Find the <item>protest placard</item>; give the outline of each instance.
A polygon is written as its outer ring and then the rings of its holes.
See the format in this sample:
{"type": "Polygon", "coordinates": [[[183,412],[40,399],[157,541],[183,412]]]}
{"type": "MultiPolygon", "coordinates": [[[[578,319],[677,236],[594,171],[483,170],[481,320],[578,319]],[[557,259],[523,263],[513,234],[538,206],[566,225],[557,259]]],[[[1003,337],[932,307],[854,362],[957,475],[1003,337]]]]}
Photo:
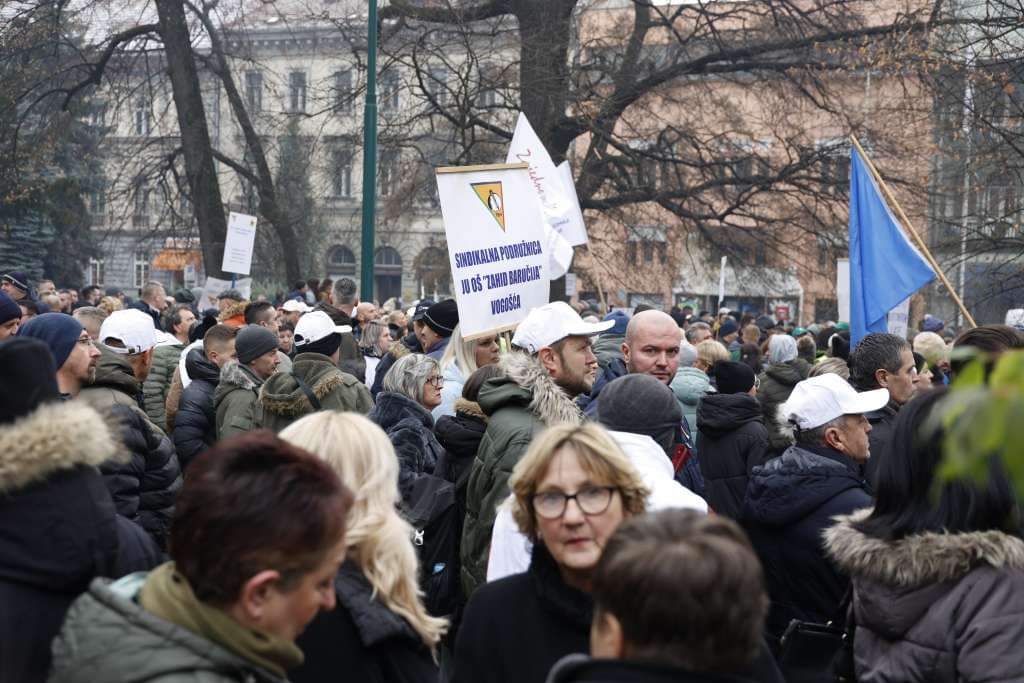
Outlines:
{"type": "Polygon", "coordinates": [[[472,339],[512,329],[523,320],[532,308],[548,303],[549,295],[548,252],[542,208],[530,179],[527,164],[497,164],[480,166],[436,168],[439,197],[445,228],[453,284],[458,305],[462,339],[472,339]]]}
{"type": "Polygon", "coordinates": [[[227,273],[233,273],[246,275],[250,274],[256,231],[257,220],[254,216],[232,212],[229,215],[227,232],[222,263],[222,270],[227,273]]]}

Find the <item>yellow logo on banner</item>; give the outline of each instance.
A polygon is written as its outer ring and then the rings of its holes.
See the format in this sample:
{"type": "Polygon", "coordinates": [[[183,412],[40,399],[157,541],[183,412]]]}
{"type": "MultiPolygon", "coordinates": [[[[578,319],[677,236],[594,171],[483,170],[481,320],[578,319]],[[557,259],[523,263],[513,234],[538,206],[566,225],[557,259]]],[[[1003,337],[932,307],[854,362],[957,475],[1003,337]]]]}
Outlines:
{"type": "Polygon", "coordinates": [[[471,186],[484,205],[495,219],[501,229],[506,231],[502,187],[501,182],[483,182],[481,183],[471,183],[471,186]]]}

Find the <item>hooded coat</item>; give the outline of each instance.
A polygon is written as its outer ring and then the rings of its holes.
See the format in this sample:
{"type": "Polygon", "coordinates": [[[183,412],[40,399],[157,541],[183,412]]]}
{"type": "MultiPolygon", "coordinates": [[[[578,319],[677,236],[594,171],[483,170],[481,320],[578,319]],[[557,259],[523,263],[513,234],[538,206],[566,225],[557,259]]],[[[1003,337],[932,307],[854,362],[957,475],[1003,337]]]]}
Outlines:
{"type": "Polygon", "coordinates": [[[702,436],[699,461],[705,483],[705,496],[713,510],[732,519],[739,519],[747,488],[749,474],[755,466],[762,465],[767,460],[768,432],[764,424],[760,405],[756,398],[747,394],[727,394],[711,393],[704,397],[697,409],[697,426],[702,436]]]}
{"type": "Polygon", "coordinates": [[[154,348],[152,366],[143,385],[144,403],[145,410],[151,421],[163,430],[169,433],[166,417],[166,399],[174,372],[184,348],[183,344],[176,342],[168,344],[159,345],[154,348]]]}
{"type": "Polygon", "coordinates": [[[214,408],[214,395],[220,379],[220,369],[206,357],[202,348],[189,350],[186,360],[187,373],[193,380],[182,393],[175,419],[173,437],[183,472],[195,458],[214,444],[217,438],[216,415],[214,408]]]}
{"type": "Polygon", "coordinates": [[[443,449],[433,434],[433,418],[429,410],[402,394],[384,391],[377,396],[377,402],[368,417],[386,432],[395,450],[399,463],[399,488],[403,498],[408,502],[415,480],[423,475],[434,475],[436,466],[443,453],[443,449]]]}
{"type": "Polygon", "coordinates": [[[45,403],[17,421],[0,426],[0,568],[0,683],[44,681],[51,661],[50,646],[72,601],[98,576],[115,576],[156,566],[160,552],[144,530],[119,515],[96,467],[118,453],[114,431],[95,410],[82,402],[45,403]]]}
{"type": "Polygon", "coordinates": [[[823,623],[837,617],[841,601],[850,581],[825,556],[823,533],[832,523],[833,517],[870,506],[871,500],[868,487],[854,461],[831,449],[792,446],[782,455],[752,469],[741,515],[741,521],[762,563],[771,604],[766,627],[768,634],[778,640],[792,619],[823,623]]]}
{"type": "Polygon", "coordinates": [[[945,683],[1024,680],[1024,662],[1019,651],[1024,638],[1024,540],[995,530],[958,533],[920,533],[889,541],[866,535],[853,525],[870,515],[867,509],[841,518],[825,535],[827,552],[840,569],[851,577],[854,589],[853,612],[855,622],[854,655],[857,680],[863,683],[910,681],[945,683]]]}
{"type": "Polygon", "coordinates": [[[610,332],[606,332],[601,334],[593,344],[592,349],[598,361],[600,367],[604,368],[615,361],[624,362],[622,348],[625,338],[625,333],[618,334],[610,332]]]}
{"type": "Polygon", "coordinates": [[[681,406],[684,418],[692,430],[694,443],[699,449],[699,429],[697,423],[697,410],[699,402],[711,389],[711,381],[706,373],[693,367],[680,367],[670,385],[672,390],[681,406]]]}
{"type": "Polygon", "coordinates": [[[108,460],[99,467],[119,513],[140,524],[163,548],[173,514],[175,501],[182,484],[179,462],[171,439],[157,426],[151,422],[141,407],[141,387],[125,357],[103,349],[94,382],[80,392],[80,397],[102,413],[110,414],[122,423],[121,439],[129,456],[126,460],[108,460]]]}
{"type": "Polygon", "coordinates": [[[214,395],[214,405],[216,416],[217,439],[222,439],[253,430],[257,420],[257,413],[259,390],[263,383],[249,368],[236,361],[231,361],[224,365],[220,372],[220,379],[214,395]]]}
{"type": "Polygon", "coordinates": [[[436,683],[439,679],[439,671],[426,644],[404,618],[386,607],[358,566],[351,561],[345,561],[333,582],[338,603],[332,611],[321,611],[296,642],[306,656],[303,664],[289,672],[289,682],[294,683],[333,682],[339,680],[339,672],[344,672],[344,679],[364,683],[436,683]]]}
{"type": "Polygon", "coordinates": [[[277,372],[261,386],[259,393],[259,426],[278,433],[300,418],[317,410],[298,383],[297,378],[302,380],[320,403],[320,409],[367,414],[373,407],[373,401],[366,386],[350,374],[340,371],[330,357],[315,353],[306,352],[295,355],[291,373],[277,372]]]}
{"type": "Polygon", "coordinates": [[[792,441],[776,421],[779,407],[788,399],[796,384],[808,377],[811,367],[805,360],[797,358],[786,362],[770,365],[760,379],[760,385],[757,391],[757,398],[761,405],[765,424],[769,433],[769,450],[772,456],[780,454],[790,446],[792,441]]]}
{"type": "Polygon", "coordinates": [[[498,506],[510,493],[508,483],[512,470],[537,434],[548,426],[560,423],[577,423],[582,419],[580,411],[570,396],[558,386],[536,358],[517,352],[503,355],[498,363],[505,376],[486,381],[478,394],[478,403],[488,418],[488,425],[473,464],[468,484],[466,516],[461,545],[462,582],[465,595],[470,596],[475,589],[485,581],[488,552],[492,530],[498,506]]]}

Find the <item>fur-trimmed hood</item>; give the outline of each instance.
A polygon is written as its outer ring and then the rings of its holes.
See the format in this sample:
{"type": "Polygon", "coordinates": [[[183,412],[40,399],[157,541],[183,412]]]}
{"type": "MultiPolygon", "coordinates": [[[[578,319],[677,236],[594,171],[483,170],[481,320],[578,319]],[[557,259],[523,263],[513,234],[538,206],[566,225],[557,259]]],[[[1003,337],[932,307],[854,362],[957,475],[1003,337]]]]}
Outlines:
{"type": "Polygon", "coordinates": [[[1024,540],[999,531],[982,531],[963,533],[925,533],[909,536],[896,541],[885,541],[868,536],[854,527],[854,523],[866,519],[871,512],[870,508],[849,515],[835,517],[837,523],[824,533],[826,552],[844,572],[852,577],[899,588],[910,588],[960,579],[978,566],[987,565],[997,569],[1013,569],[1024,570],[1024,540]]]}
{"type": "Polygon", "coordinates": [[[219,382],[215,392],[214,404],[218,405],[223,397],[232,391],[239,389],[250,391],[257,391],[263,382],[250,371],[237,361],[230,361],[221,369],[219,382]]]}
{"type": "Polygon", "coordinates": [[[298,383],[296,377],[301,377],[319,401],[323,400],[331,391],[345,384],[345,377],[329,357],[314,353],[303,353],[294,358],[293,373],[276,373],[265,382],[260,389],[259,402],[266,411],[280,415],[291,417],[302,415],[313,411],[313,407],[305,393],[298,383]]]}
{"type": "Polygon", "coordinates": [[[493,415],[499,408],[516,403],[522,404],[547,426],[560,423],[579,423],[582,418],[581,411],[571,397],[555,383],[538,359],[521,352],[510,352],[502,356],[499,366],[505,376],[487,381],[480,390],[478,402],[485,415],[493,415]]]}
{"type": "Polygon", "coordinates": [[[120,450],[115,436],[117,432],[99,412],[81,400],[73,400],[43,404],[30,414],[0,428],[0,494],[8,494],[44,480],[52,474],[84,465],[96,466],[116,456],[120,450]]]}
{"type": "Polygon", "coordinates": [[[467,400],[468,399],[460,398],[455,401],[454,406],[456,414],[461,414],[479,419],[485,422],[488,420],[487,415],[483,412],[478,403],[467,400]]]}
{"type": "Polygon", "coordinates": [[[231,319],[241,318],[240,324],[244,326],[244,311],[250,302],[246,301],[240,301],[231,305],[217,315],[218,323],[231,324],[239,321],[231,319]]]}

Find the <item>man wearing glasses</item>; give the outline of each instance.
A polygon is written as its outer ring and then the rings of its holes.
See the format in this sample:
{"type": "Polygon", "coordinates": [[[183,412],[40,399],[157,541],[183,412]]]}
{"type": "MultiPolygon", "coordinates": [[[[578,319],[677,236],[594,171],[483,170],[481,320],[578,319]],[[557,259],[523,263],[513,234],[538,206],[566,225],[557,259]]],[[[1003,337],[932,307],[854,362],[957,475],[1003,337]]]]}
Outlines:
{"type": "Polygon", "coordinates": [[[47,313],[33,318],[19,328],[18,335],[38,339],[46,343],[54,357],[57,368],[56,376],[59,390],[65,399],[76,398],[83,387],[95,379],[97,364],[101,354],[79,320],[63,313],[47,313]]]}

